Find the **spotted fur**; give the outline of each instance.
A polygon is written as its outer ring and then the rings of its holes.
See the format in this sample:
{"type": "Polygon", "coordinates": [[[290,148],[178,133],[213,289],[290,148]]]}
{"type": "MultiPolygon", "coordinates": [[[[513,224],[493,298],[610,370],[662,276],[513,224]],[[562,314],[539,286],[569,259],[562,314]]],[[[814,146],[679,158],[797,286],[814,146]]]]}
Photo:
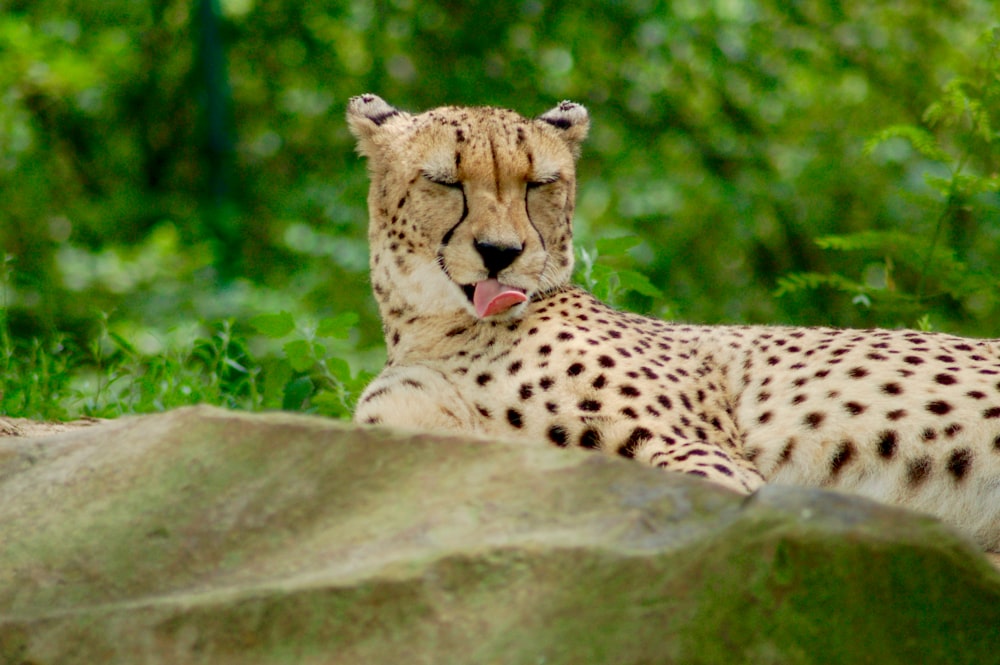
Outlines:
{"type": "Polygon", "coordinates": [[[362,423],[459,432],[603,451],[669,470],[693,474],[746,494],[771,481],[833,488],[939,515],[969,533],[988,549],[1000,550],[1000,340],[979,340],[904,330],[857,330],[747,326],[696,326],[665,322],[613,310],[571,284],[575,160],[590,123],[584,107],[566,102],[534,120],[501,109],[446,107],[414,115],[395,109],[373,94],[351,99],[347,117],[371,172],[370,209],[371,278],[385,328],[388,364],[360,398],[355,418],[362,423]],[[492,278],[527,297],[502,312],[480,317],[471,296],[476,285],[492,278]]]}

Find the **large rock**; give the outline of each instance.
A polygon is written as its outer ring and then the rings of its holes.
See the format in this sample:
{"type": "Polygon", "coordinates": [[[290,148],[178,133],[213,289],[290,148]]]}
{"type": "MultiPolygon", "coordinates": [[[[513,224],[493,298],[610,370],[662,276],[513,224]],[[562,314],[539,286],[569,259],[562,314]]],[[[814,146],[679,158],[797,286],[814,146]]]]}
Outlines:
{"type": "Polygon", "coordinates": [[[328,420],[283,414],[247,415],[195,407],[161,415],[114,421],[44,438],[0,439],[0,663],[42,665],[70,663],[353,664],[378,663],[1000,663],[1000,576],[969,543],[931,518],[819,491],[774,487],[747,499],[697,481],[589,453],[353,428],[328,420]]]}

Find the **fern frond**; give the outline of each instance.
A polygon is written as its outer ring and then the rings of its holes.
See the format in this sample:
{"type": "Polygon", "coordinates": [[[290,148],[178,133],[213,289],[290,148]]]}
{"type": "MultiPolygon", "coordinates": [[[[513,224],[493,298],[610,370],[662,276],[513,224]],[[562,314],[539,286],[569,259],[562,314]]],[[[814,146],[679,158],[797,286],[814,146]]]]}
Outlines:
{"type": "Polygon", "coordinates": [[[863,150],[866,155],[870,155],[878,146],[893,138],[902,138],[909,142],[914,149],[925,158],[935,161],[948,162],[952,159],[938,144],[934,136],[927,131],[917,126],[904,124],[891,126],[879,131],[871,138],[865,142],[863,150]]]}
{"type": "Polygon", "coordinates": [[[859,283],[837,274],[826,274],[810,272],[791,273],[778,279],[778,287],[773,294],[777,297],[808,290],[815,290],[822,287],[832,288],[839,291],[855,294],[862,294],[868,289],[859,283]]]}

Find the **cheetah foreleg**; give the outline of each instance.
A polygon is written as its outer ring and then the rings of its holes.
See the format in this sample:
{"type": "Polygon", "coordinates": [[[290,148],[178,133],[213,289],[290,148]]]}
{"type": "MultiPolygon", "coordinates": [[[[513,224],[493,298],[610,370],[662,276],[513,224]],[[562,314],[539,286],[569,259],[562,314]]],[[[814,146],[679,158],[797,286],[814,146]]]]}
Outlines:
{"type": "Polygon", "coordinates": [[[448,431],[469,432],[475,430],[473,417],[457,389],[440,372],[419,365],[413,366],[385,368],[368,386],[359,399],[353,420],[358,424],[381,425],[429,431],[448,431]]]}

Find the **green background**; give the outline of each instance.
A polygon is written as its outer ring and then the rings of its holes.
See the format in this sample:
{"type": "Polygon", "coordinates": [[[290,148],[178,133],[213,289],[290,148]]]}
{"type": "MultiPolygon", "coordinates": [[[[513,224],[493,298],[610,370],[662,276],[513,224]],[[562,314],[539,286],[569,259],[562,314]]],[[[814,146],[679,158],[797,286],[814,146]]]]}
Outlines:
{"type": "Polygon", "coordinates": [[[0,0],[0,247],[4,254],[0,409],[15,416],[155,410],[198,399],[251,408],[277,406],[315,410],[322,382],[316,359],[339,392],[339,416],[382,357],[379,323],[367,281],[365,174],[342,116],[348,97],[370,91],[409,111],[447,104],[501,105],[536,116],[566,98],[588,106],[593,126],[579,167],[578,242],[603,268],[578,278],[618,305],[651,314],[698,322],[923,327],[977,336],[1000,336],[1000,213],[997,188],[1000,66],[991,33],[1000,18],[995,1],[738,0],[518,2],[209,0],[0,0]],[[186,397],[120,399],[130,381],[171,357],[178,367],[218,367],[220,383],[239,366],[258,381],[247,401],[200,394],[192,377],[186,397]],[[301,339],[313,344],[316,320],[356,312],[333,342],[291,351],[248,322],[260,314],[291,313],[301,339]],[[24,392],[46,362],[54,398],[24,392]],[[611,275],[624,268],[646,275],[653,289],[611,275]],[[601,239],[635,235],[643,241],[630,249],[601,239]],[[116,407],[92,396],[118,384],[116,407]],[[301,379],[300,397],[289,401],[290,385],[301,379]],[[877,148],[867,144],[893,126],[877,148]]]}

